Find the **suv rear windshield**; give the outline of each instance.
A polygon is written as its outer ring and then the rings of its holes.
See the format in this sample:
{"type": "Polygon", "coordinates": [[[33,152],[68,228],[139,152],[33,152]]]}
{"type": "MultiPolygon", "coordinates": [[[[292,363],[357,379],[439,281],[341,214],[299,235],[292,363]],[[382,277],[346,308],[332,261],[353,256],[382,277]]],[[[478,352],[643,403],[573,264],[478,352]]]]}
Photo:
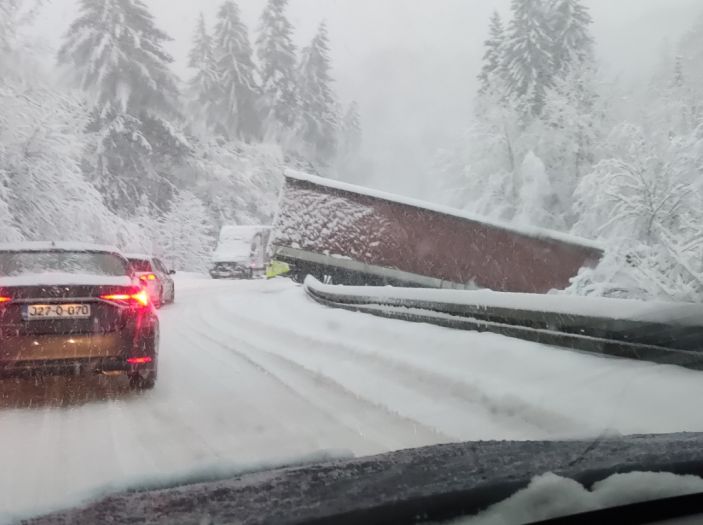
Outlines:
{"type": "Polygon", "coordinates": [[[0,276],[9,277],[27,274],[57,273],[84,274],[111,276],[122,276],[128,274],[126,263],[122,258],[114,254],[98,252],[46,251],[32,251],[30,252],[0,252],[0,276]]]}
{"type": "Polygon", "coordinates": [[[149,260],[137,259],[130,259],[129,261],[133,271],[138,272],[149,272],[153,271],[152,266],[149,260]]]}

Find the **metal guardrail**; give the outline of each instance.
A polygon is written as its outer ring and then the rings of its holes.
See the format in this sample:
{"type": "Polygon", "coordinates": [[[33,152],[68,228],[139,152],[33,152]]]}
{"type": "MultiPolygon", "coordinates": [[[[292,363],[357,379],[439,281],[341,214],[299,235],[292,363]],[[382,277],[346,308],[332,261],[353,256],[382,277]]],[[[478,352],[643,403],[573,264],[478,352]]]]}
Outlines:
{"type": "Polygon", "coordinates": [[[626,358],[680,366],[696,370],[703,370],[703,319],[698,323],[677,324],[599,317],[472,304],[460,304],[392,297],[392,288],[387,296],[363,295],[345,292],[344,287],[332,287],[324,285],[311,276],[305,280],[305,290],[312,299],[326,306],[370,314],[385,318],[437,325],[450,328],[494,333],[530,341],[608,356],[626,358]]]}

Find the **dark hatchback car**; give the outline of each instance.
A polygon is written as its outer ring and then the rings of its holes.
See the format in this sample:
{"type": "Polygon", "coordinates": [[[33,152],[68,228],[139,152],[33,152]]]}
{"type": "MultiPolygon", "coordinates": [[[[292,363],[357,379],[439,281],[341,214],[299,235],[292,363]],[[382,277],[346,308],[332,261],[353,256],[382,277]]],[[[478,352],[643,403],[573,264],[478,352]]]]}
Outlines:
{"type": "Polygon", "coordinates": [[[23,375],[84,374],[125,375],[129,377],[131,388],[148,389],[154,386],[157,378],[159,322],[146,291],[132,274],[127,260],[117,250],[107,247],[70,243],[21,243],[10,245],[0,245],[0,377],[23,375]]]}

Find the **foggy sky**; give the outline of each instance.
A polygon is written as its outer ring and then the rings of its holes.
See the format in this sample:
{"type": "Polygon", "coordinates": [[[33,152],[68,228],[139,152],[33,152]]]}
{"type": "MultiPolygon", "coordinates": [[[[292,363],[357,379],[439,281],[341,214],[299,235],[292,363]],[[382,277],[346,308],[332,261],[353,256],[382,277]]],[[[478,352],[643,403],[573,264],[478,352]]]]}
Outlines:
{"type": "MultiPolygon", "coordinates": [[[[471,110],[489,16],[495,8],[507,17],[510,0],[290,0],[289,15],[296,29],[296,43],[302,47],[311,39],[319,22],[324,19],[329,25],[337,92],[344,104],[355,98],[361,105],[366,153],[376,163],[376,176],[369,184],[402,193],[421,195],[425,186],[432,183],[425,174],[426,162],[436,148],[458,136],[471,121],[471,110]]],[[[644,79],[656,62],[665,40],[673,46],[703,9],[700,0],[586,0],[594,20],[593,32],[597,42],[597,53],[606,73],[629,82],[644,79]]],[[[185,79],[189,74],[185,63],[198,11],[204,11],[210,24],[220,0],[144,0],[154,13],[161,28],[175,38],[168,47],[176,60],[175,71],[185,79]]],[[[45,37],[54,48],[77,12],[75,0],[53,0],[37,23],[36,34],[45,37]]],[[[238,0],[251,33],[256,28],[265,0],[238,0]]]]}

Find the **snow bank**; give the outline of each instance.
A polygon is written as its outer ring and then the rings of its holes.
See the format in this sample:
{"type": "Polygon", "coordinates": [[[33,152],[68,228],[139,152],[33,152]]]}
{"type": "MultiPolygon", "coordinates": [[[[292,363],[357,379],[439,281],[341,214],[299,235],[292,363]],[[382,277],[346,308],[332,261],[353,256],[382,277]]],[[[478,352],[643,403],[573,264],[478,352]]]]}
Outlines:
{"type": "Polygon", "coordinates": [[[305,281],[305,285],[315,290],[364,298],[434,302],[447,303],[455,305],[483,306],[487,307],[538,311],[548,313],[596,317],[605,317],[613,319],[686,324],[692,322],[698,325],[703,317],[703,304],[665,302],[563,295],[550,295],[498,292],[487,290],[455,290],[389,287],[359,287],[322,284],[310,275],[305,281]]]}
{"type": "Polygon", "coordinates": [[[453,208],[377,190],[358,186],[334,180],[327,179],[287,168],[285,172],[286,177],[336,189],[366,195],[372,197],[432,211],[488,225],[500,229],[507,230],[527,236],[537,238],[557,241],[602,250],[604,249],[602,245],[594,241],[555,231],[527,225],[518,225],[511,223],[501,222],[453,208]]]}
{"type": "Polygon", "coordinates": [[[617,474],[596,483],[590,491],[576,481],[550,473],[535,477],[528,487],[474,517],[455,520],[454,525],[515,525],[638,502],[694,493],[703,492],[703,479],[696,476],[680,476],[669,473],[634,472],[625,474],[617,474]]]}

